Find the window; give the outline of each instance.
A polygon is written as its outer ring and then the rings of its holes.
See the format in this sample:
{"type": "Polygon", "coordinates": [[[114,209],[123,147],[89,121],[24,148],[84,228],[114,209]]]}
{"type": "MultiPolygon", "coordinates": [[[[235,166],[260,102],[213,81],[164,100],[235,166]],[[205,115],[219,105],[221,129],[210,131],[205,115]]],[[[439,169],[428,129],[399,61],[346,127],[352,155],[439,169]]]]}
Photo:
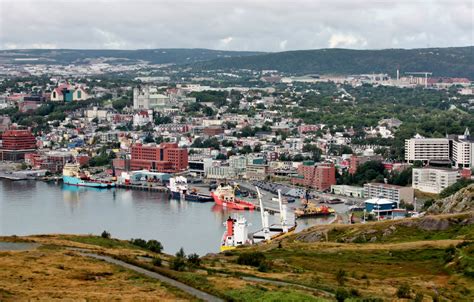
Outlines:
{"type": "Polygon", "coordinates": [[[77,93],[77,98],[80,99],[81,99],[82,95],[82,91],[80,90],[78,90],[77,93]]]}

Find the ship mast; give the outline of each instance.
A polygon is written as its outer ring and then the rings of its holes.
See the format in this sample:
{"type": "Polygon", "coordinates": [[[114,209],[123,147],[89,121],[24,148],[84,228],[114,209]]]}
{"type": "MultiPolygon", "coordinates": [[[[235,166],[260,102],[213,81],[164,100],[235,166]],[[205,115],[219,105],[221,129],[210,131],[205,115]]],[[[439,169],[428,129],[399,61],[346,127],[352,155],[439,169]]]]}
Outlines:
{"type": "Polygon", "coordinates": [[[278,189],[278,195],[280,214],[280,222],[284,233],[287,233],[288,231],[286,209],[286,205],[283,205],[281,195],[281,189],[278,189]]]}
{"type": "Polygon", "coordinates": [[[261,214],[262,226],[264,234],[265,240],[269,240],[270,239],[269,222],[269,213],[266,211],[264,211],[262,196],[258,187],[256,187],[257,192],[259,200],[260,210],[261,214]]]}

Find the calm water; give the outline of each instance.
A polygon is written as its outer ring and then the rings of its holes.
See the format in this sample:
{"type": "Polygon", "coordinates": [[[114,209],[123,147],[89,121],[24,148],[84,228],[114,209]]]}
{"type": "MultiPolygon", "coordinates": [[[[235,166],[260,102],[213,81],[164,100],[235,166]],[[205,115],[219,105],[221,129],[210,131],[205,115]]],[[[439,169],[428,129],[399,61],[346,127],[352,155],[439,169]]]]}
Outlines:
{"type": "MultiPolygon", "coordinates": [[[[166,194],[162,193],[116,189],[103,190],[45,183],[32,181],[16,181],[0,180],[0,235],[19,235],[60,233],[83,234],[99,234],[106,229],[114,237],[122,239],[139,238],[160,240],[164,246],[165,252],[174,253],[182,246],[186,253],[195,252],[202,255],[211,252],[218,252],[225,221],[233,212],[226,210],[211,203],[182,202],[168,199],[166,194]]],[[[251,224],[249,231],[255,231],[261,228],[260,215],[259,211],[247,212],[240,212],[251,224]]],[[[279,216],[270,216],[270,223],[278,222],[279,216]]],[[[310,224],[302,222],[301,226],[310,224]]],[[[312,220],[311,224],[318,223],[312,220]]]]}

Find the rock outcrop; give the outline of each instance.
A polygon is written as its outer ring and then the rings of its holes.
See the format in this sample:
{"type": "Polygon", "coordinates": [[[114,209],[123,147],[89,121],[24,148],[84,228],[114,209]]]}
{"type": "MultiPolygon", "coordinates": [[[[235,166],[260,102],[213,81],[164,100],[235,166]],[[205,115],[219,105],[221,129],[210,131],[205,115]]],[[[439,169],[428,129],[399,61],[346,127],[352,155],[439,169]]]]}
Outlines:
{"type": "Polygon", "coordinates": [[[463,212],[474,211],[474,184],[472,184],[445,198],[437,201],[432,205],[428,208],[427,212],[431,214],[440,214],[459,213],[463,212]]]}

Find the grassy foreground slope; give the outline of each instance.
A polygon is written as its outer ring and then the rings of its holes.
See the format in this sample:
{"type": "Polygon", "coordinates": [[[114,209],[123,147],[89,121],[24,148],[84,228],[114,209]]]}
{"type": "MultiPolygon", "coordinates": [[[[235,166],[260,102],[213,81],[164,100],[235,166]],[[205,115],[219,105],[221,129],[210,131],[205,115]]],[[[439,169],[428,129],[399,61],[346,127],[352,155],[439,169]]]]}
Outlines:
{"type": "Polygon", "coordinates": [[[0,251],[0,301],[46,301],[57,300],[84,301],[109,301],[113,300],[140,301],[190,301],[194,299],[186,294],[137,273],[112,265],[86,257],[81,257],[78,252],[67,248],[86,248],[100,253],[107,252],[112,254],[121,253],[138,256],[146,253],[136,249],[131,249],[128,245],[115,243],[113,249],[107,249],[93,245],[75,242],[87,238],[93,238],[95,243],[108,242],[115,242],[111,240],[102,240],[98,237],[74,236],[65,237],[61,236],[34,236],[32,237],[2,237],[0,241],[25,241],[41,243],[39,247],[30,250],[16,251],[0,251]],[[80,240],[73,240],[78,237],[80,240]]]}
{"type": "Polygon", "coordinates": [[[75,236],[69,235],[35,236],[16,238],[3,238],[3,240],[26,240],[43,244],[38,249],[26,252],[0,252],[0,281],[0,299],[37,298],[73,297],[77,294],[86,299],[99,299],[106,297],[141,300],[192,299],[178,291],[141,276],[101,262],[89,259],[66,247],[85,248],[95,253],[108,255],[165,275],[229,301],[442,301],[474,301],[474,213],[463,213],[353,225],[336,225],[318,226],[297,234],[290,235],[268,244],[242,247],[230,252],[206,255],[197,263],[176,266],[176,257],[142,250],[125,241],[106,239],[96,236],[75,236]],[[161,258],[161,265],[156,265],[151,259],[161,258]],[[72,287],[82,289],[69,293],[65,290],[72,287]]]}

